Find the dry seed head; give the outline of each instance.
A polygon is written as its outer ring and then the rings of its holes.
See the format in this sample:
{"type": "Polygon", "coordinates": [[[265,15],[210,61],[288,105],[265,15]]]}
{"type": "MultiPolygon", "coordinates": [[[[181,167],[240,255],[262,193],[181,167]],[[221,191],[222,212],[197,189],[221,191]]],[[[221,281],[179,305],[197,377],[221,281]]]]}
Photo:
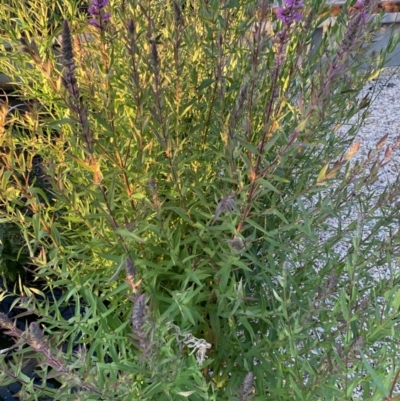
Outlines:
{"type": "Polygon", "coordinates": [[[245,102],[248,94],[248,85],[246,82],[240,89],[239,93],[233,114],[232,113],[231,128],[232,130],[237,121],[241,114],[245,102]]]}
{"type": "Polygon", "coordinates": [[[130,19],[128,23],[128,31],[129,35],[133,35],[132,36],[135,34],[135,25],[133,19],[130,19]]]}
{"type": "Polygon", "coordinates": [[[133,19],[130,19],[128,23],[127,29],[128,31],[128,43],[127,47],[130,54],[133,55],[135,54],[136,50],[136,27],[134,22],[133,19]]]}
{"type": "Polygon", "coordinates": [[[29,43],[24,37],[19,38],[20,42],[23,46],[21,50],[25,53],[28,53],[34,62],[38,65],[42,65],[42,62],[39,54],[39,50],[36,44],[33,40],[29,43]]]}
{"type": "Polygon", "coordinates": [[[131,322],[134,328],[137,332],[140,332],[145,322],[146,310],[146,298],[144,294],[141,295],[135,298],[134,303],[133,310],[132,308],[131,322]]]}
{"type": "Polygon", "coordinates": [[[202,339],[198,339],[191,334],[187,333],[183,335],[184,337],[183,341],[186,346],[193,349],[190,354],[191,355],[195,353],[196,353],[196,359],[198,363],[202,363],[208,358],[206,354],[208,348],[209,349],[213,346],[206,341],[207,340],[202,339]]]}
{"type": "Polygon", "coordinates": [[[153,195],[154,194],[157,192],[157,183],[153,177],[152,177],[148,180],[148,184],[150,189],[153,195]]]}
{"type": "Polygon", "coordinates": [[[230,246],[235,252],[239,252],[243,250],[244,249],[246,245],[244,240],[240,238],[236,237],[237,238],[226,240],[230,246]]]}
{"type": "Polygon", "coordinates": [[[311,9],[311,10],[308,14],[306,18],[303,26],[303,30],[304,32],[308,32],[310,27],[311,27],[311,23],[313,22],[314,16],[315,14],[314,9],[311,9]]]}
{"type": "Polygon", "coordinates": [[[215,214],[211,224],[213,224],[220,215],[223,211],[224,212],[232,213],[236,206],[235,194],[230,194],[219,202],[216,208],[215,214]]]}
{"type": "Polygon", "coordinates": [[[388,138],[389,133],[388,135],[388,133],[384,135],[378,142],[375,148],[376,150],[380,150],[384,145],[386,142],[388,138]]]}
{"type": "Polygon", "coordinates": [[[64,20],[62,28],[62,64],[64,67],[64,73],[62,79],[62,84],[74,98],[76,105],[79,101],[79,92],[77,84],[77,80],[75,76],[74,72],[76,68],[75,64],[73,51],[71,34],[68,22],[64,20]]]}
{"type": "Polygon", "coordinates": [[[147,342],[146,335],[143,330],[143,327],[147,319],[146,318],[147,311],[146,304],[146,298],[144,294],[134,297],[134,305],[132,311],[131,317],[131,321],[134,331],[135,336],[139,339],[140,346],[143,350],[147,348],[147,342]]]}
{"type": "Polygon", "coordinates": [[[360,349],[361,348],[365,345],[365,341],[364,337],[361,336],[354,340],[350,347],[350,350],[360,349]]]}
{"type": "Polygon", "coordinates": [[[43,333],[39,326],[37,322],[32,322],[29,326],[30,339],[29,342],[30,346],[37,351],[41,351],[46,354],[48,354],[49,350],[44,338],[43,333]]]}
{"type": "Polygon", "coordinates": [[[155,73],[158,73],[159,59],[156,39],[152,40],[151,41],[151,53],[150,58],[153,69],[155,73]]]}
{"type": "Polygon", "coordinates": [[[360,308],[363,310],[364,310],[368,307],[369,301],[367,297],[365,297],[361,300],[360,304],[360,308]]]}
{"type": "MultiPolygon", "coordinates": [[[[93,154],[93,136],[91,132],[86,110],[80,96],[76,78],[74,71],[76,67],[75,64],[72,43],[71,33],[68,21],[64,20],[62,28],[62,63],[64,67],[64,73],[62,79],[62,83],[69,93],[72,100],[69,105],[71,109],[79,115],[79,122],[82,128],[82,137],[90,154],[93,154]]],[[[101,182],[101,172],[97,170],[95,177],[95,182],[101,182]]]]}
{"type": "Polygon", "coordinates": [[[127,277],[132,279],[135,277],[136,271],[135,266],[133,260],[129,257],[128,256],[125,262],[125,269],[127,277]]]}
{"type": "Polygon", "coordinates": [[[342,54],[348,52],[352,47],[357,39],[357,37],[362,29],[366,24],[368,15],[376,6],[378,2],[375,0],[370,1],[366,0],[362,6],[360,10],[353,14],[348,24],[343,38],[341,43],[340,50],[342,54]]]}
{"type": "Polygon", "coordinates": [[[342,52],[346,53],[352,46],[353,45],[355,40],[356,40],[356,36],[362,21],[361,18],[361,14],[359,13],[353,16],[348,25],[343,38],[342,40],[341,47],[342,52]]]}
{"type": "Polygon", "coordinates": [[[248,85],[246,82],[241,88],[239,94],[238,104],[242,107],[247,96],[248,90],[248,85]]]}
{"type": "Polygon", "coordinates": [[[64,20],[63,22],[62,29],[62,58],[63,66],[66,67],[74,66],[74,56],[72,46],[72,41],[71,34],[69,26],[68,21],[64,20]]]}
{"type": "Polygon", "coordinates": [[[8,329],[12,329],[14,326],[13,321],[4,313],[0,313],[0,327],[8,329]]]}
{"type": "Polygon", "coordinates": [[[326,286],[327,290],[332,290],[336,285],[338,281],[338,277],[334,274],[331,274],[328,279],[327,282],[326,286]]]}
{"type": "Polygon", "coordinates": [[[39,342],[43,341],[44,338],[43,333],[39,326],[36,322],[32,322],[29,327],[29,329],[32,339],[39,342]]]}
{"type": "Polygon", "coordinates": [[[240,400],[242,401],[246,401],[248,398],[253,387],[254,374],[251,372],[249,372],[246,376],[244,380],[240,390],[241,396],[240,400]]]}
{"type": "Polygon", "coordinates": [[[178,1],[173,1],[174,17],[175,26],[178,27],[183,25],[183,21],[182,14],[181,6],[176,2],[178,1]]]}

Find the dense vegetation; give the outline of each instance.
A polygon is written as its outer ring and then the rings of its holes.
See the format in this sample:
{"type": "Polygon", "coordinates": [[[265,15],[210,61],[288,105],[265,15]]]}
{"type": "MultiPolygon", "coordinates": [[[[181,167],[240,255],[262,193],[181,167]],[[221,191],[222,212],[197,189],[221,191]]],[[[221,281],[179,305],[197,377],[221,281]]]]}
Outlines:
{"type": "Polygon", "coordinates": [[[395,148],[378,136],[376,148],[363,162],[351,162],[359,144],[353,141],[372,100],[356,97],[366,82],[379,75],[386,55],[367,53],[380,21],[367,19],[376,6],[374,1],[357,2],[352,12],[345,6],[320,43],[311,47],[313,32],[330,14],[320,0],[286,0],[274,15],[265,1],[208,0],[190,1],[93,0],[86,14],[74,0],[8,1],[0,11],[3,51],[0,61],[0,72],[15,79],[16,94],[30,106],[26,112],[11,111],[7,102],[2,105],[0,207],[1,267],[5,281],[2,296],[17,295],[15,305],[36,316],[26,332],[19,330],[5,314],[0,314],[0,326],[18,342],[16,347],[1,355],[0,383],[19,381],[23,384],[19,399],[142,400],[348,400],[358,385],[364,400],[395,400],[395,384],[399,375],[398,335],[399,279],[396,272],[377,282],[370,271],[397,264],[399,252],[398,209],[399,181],[377,194],[370,187],[395,148]],[[40,383],[20,370],[34,358],[36,373],[43,379],[40,383]],[[73,305],[74,315],[65,320],[61,310],[73,305]],[[376,235],[384,228],[388,234],[385,242],[376,235]],[[46,385],[49,378],[60,383],[54,389],[46,385]],[[50,297],[57,289],[62,295],[50,297]]]}

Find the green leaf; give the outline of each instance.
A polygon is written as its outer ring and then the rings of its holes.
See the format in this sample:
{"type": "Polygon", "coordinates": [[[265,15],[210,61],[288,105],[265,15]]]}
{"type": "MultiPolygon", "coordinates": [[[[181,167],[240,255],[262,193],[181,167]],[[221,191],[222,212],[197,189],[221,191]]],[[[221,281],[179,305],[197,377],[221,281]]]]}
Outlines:
{"type": "Polygon", "coordinates": [[[391,292],[395,291],[395,295],[391,294],[388,297],[386,293],[385,295],[385,299],[386,298],[390,301],[391,305],[394,309],[394,310],[398,311],[400,307],[400,289],[398,289],[394,288],[391,292]],[[393,295],[393,299],[392,297],[393,295]]]}
{"type": "Polygon", "coordinates": [[[300,132],[304,131],[305,127],[306,128],[309,118],[308,116],[307,118],[303,119],[298,125],[296,129],[300,132]]]}
{"type": "Polygon", "coordinates": [[[215,79],[213,78],[209,78],[202,81],[202,82],[197,89],[200,91],[206,88],[211,85],[215,82],[215,79]]]}
{"type": "Polygon", "coordinates": [[[244,148],[248,150],[254,155],[259,155],[259,152],[258,147],[255,146],[248,142],[246,138],[244,138],[239,135],[237,135],[236,139],[244,148]]]}
{"type": "Polygon", "coordinates": [[[324,181],[326,176],[327,169],[329,168],[329,163],[327,163],[321,170],[318,175],[317,179],[317,183],[320,183],[324,181]]]}
{"type": "Polygon", "coordinates": [[[282,193],[268,181],[262,178],[257,178],[256,181],[256,183],[260,184],[261,186],[270,190],[280,195],[282,193]]]}
{"type": "Polygon", "coordinates": [[[125,238],[133,239],[136,242],[144,244],[147,242],[145,241],[137,235],[132,232],[131,232],[126,229],[118,229],[114,231],[116,232],[116,234],[120,235],[125,238]]]}
{"type": "Polygon", "coordinates": [[[190,395],[195,394],[195,393],[194,389],[193,391],[183,391],[177,392],[177,394],[185,397],[189,397],[190,395]]]}
{"type": "Polygon", "coordinates": [[[341,311],[343,315],[343,318],[347,321],[350,319],[349,314],[349,310],[347,302],[348,302],[347,297],[344,291],[342,291],[341,294],[340,299],[341,311]]]}
{"type": "Polygon", "coordinates": [[[368,361],[365,357],[361,350],[360,352],[360,356],[361,355],[364,368],[365,368],[370,375],[373,381],[382,394],[382,396],[387,397],[389,396],[389,389],[385,387],[382,381],[371,366],[368,361]]]}

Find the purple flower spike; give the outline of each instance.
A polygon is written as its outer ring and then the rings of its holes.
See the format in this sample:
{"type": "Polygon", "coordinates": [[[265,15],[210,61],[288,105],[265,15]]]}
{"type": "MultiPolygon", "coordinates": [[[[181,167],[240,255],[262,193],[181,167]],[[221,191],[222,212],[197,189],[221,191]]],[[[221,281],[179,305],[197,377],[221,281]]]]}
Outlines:
{"type": "Polygon", "coordinates": [[[291,25],[295,21],[300,21],[302,16],[301,11],[297,9],[304,6],[304,2],[301,0],[284,0],[283,7],[277,8],[277,18],[285,25],[291,25]]]}
{"type": "Polygon", "coordinates": [[[89,22],[90,25],[95,27],[101,29],[101,27],[97,21],[98,20],[93,19],[92,18],[89,22]]]}
{"type": "Polygon", "coordinates": [[[108,0],[92,0],[91,3],[92,6],[96,8],[101,9],[108,5],[108,0]]]}
{"type": "Polygon", "coordinates": [[[104,6],[105,8],[108,4],[108,0],[91,0],[91,5],[88,9],[89,14],[93,17],[89,22],[89,24],[101,30],[104,29],[104,23],[108,21],[109,21],[110,17],[111,17],[110,13],[106,12],[104,12],[104,6]]]}
{"type": "Polygon", "coordinates": [[[94,15],[99,15],[100,12],[99,9],[93,6],[89,7],[88,10],[89,14],[94,15]]]}

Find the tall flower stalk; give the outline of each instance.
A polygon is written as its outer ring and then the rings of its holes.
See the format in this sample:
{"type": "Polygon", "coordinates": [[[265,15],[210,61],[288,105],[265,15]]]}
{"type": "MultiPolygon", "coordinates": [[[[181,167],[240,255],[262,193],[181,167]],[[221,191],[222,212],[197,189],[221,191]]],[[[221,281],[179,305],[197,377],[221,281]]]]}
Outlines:
{"type": "Polygon", "coordinates": [[[81,98],[78,83],[75,74],[76,67],[73,50],[71,33],[68,21],[64,20],[62,28],[62,62],[64,69],[64,73],[62,79],[63,86],[66,88],[69,96],[68,104],[72,111],[76,113],[78,117],[78,120],[82,130],[82,136],[85,143],[88,154],[93,155],[94,150],[93,145],[94,139],[91,131],[86,108],[81,98]]]}
{"type": "Polygon", "coordinates": [[[104,30],[105,26],[105,25],[110,19],[111,15],[109,12],[105,12],[104,8],[108,5],[108,0],[91,0],[91,5],[88,9],[89,14],[93,17],[91,19],[89,22],[91,25],[101,30],[104,30]]]}
{"type": "Polygon", "coordinates": [[[303,0],[284,0],[283,7],[279,7],[277,10],[277,17],[284,25],[289,26],[296,21],[298,22],[302,19],[302,14],[299,8],[304,6],[303,0]]]}
{"type": "MultiPolygon", "coordinates": [[[[288,143],[276,157],[270,165],[260,170],[263,150],[269,135],[265,127],[274,127],[270,122],[274,105],[278,91],[278,83],[279,77],[285,56],[285,49],[290,37],[293,25],[301,20],[302,16],[301,12],[299,8],[304,6],[303,0],[285,0],[283,6],[277,10],[277,19],[282,22],[282,28],[276,35],[273,41],[276,45],[275,61],[273,75],[272,88],[270,98],[266,106],[264,125],[264,131],[258,147],[259,154],[256,158],[255,166],[250,165],[252,180],[247,195],[247,199],[243,209],[239,223],[237,227],[237,232],[241,231],[245,222],[252,208],[251,204],[257,198],[257,187],[256,180],[265,176],[268,172],[272,172],[276,167],[272,167],[278,162],[282,154],[295,142],[300,133],[299,129],[294,129],[292,133],[288,136],[288,143]]],[[[348,67],[349,62],[345,60],[347,55],[354,50],[354,46],[360,43],[359,39],[368,22],[370,13],[376,8],[379,0],[359,0],[357,3],[357,10],[351,17],[342,40],[336,58],[328,62],[329,66],[326,76],[322,81],[321,87],[317,93],[313,94],[311,103],[308,109],[308,114],[304,116],[306,120],[313,114],[316,106],[323,110],[323,101],[330,98],[331,91],[337,78],[342,77],[344,70],[348,67]]],[[[321,111],[321,116],[323,116],[323,111],[321,111]]]]}
{"type": "MultiPolygon", "coordinates": [[[[258,145],[258,154],[253,163],[251,152],[249,156],[251,176],[251,183],[247,195],[247,199],[242,214],[241,218],[237,227],[237,232],[240,233],[244,223],[252,208],[251,203],[255,198],[257,185],[256,180],[265,176],[266,171],[260,172],[261,162],[263,158],[262,155],[264,147],[269,136],[269,127],[272,127],[271,120],[273,112],[273,107],[277,97],[279,76],[281,72],[283,63],[286,45],[289,39],[293,23],[301,21],[302,14],[299,8],[305,5],[302,0],[285,0],[283,6],[277,10],[277,17],[282,23],[282,29],[278,32],[273,40],[276,45],[276,49],[273,72],[272,85],[269,98],[267,101],[265,108],[264,121],[261,139],[258,145]]],[[[298,130],[293,134],[288,146],[297,138],[298,130]]]]}

